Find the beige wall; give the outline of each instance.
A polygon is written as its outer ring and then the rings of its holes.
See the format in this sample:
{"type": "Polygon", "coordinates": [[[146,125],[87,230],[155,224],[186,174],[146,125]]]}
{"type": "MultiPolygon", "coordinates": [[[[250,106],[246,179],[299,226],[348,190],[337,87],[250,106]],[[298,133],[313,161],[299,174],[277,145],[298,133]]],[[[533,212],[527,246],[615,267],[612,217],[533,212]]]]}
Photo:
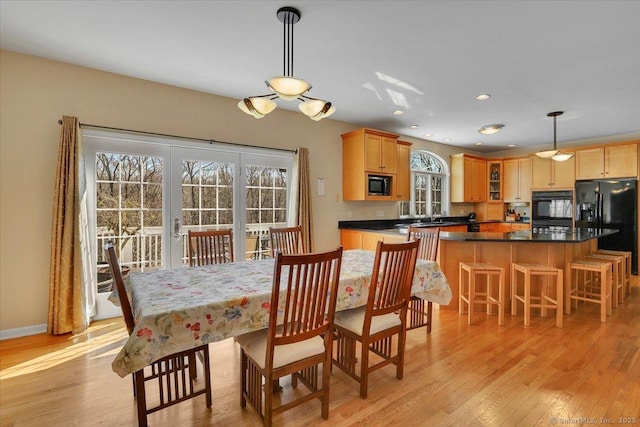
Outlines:
{"type": "MultiPolygon", "coordinates": [[[[397,203],[341,202],[341,134],[360,127],[352,124],[330,120],[314,122],[299,113],[279,109],[259,121],[237,110],[236,100],[6,51],[0,51],[0,331],[45,324],[47,316],[48,280],[53,180],[55,173],[59,132],[58,120],[64,115],[76,116],[84,123],[235,142],[270,147],[294,149],[301,146],[309,148],[312,184],[319,176],[325,179],[326,196],[317,197],[312,186],[316,250],[329,249],[339,244],[338,220],[347,220],[347,211],[352,213],[351,219],[372,219],[379,210],[384,211],[384,218],[397,218],[397,203]]],[[[450,154],[460,150],[453,147],[402,137],[418,148],[430,148],[447,160],[450,154]]]]}

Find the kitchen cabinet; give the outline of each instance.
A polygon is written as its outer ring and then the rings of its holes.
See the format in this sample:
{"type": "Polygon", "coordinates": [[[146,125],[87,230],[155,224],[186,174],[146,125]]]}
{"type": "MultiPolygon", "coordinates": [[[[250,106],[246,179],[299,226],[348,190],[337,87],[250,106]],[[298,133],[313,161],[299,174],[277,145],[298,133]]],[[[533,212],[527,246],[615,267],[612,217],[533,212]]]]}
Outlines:
{"type": "Polygon", "coordinates": [[[457,154],[451,156],[451,202],[463,202],[472,203],[485,202],[487,199],[487,160],[465,154],[457,154]]]}
{"type": "Polygon", "coordinates": [[[503,175],[502,166],[503,166],[502,161],[487,160],[488,178],[488,202],[502,202],[503,198],[502,187],[502,179],[503,175]]]}
{"type": "Polygon", "coordinates": [[[574,158],[564,161],[555,161],[551,159],[546,159],[532,156],[532,189],[567,188],[573,188],[575,183],[575,163],[574,158]]]}
{"type": "Polygon", "coordinates": [[[531,203],[532,161],[530,157],[518,158],[507,159],[503,161],[504,173],[504,203],[523,202],[531,203]]]}
{"type": "Polygon", "coordinates": [[[410,180],[411,178],[410,163],[411,143],[401,141],[397,141],[397,157],[396,180],[396,191],[395,189],[396,200],[401,201],[410,201],[410,180]]]}
{"type": "Polygon", "coordinates": [[[361,249],[375,251],[377,247],[377,242],[382,241],[386,243],[399,243],[407,241],[407,236],[400,234],[390,234],[356,230],[342,229],[340,232],[341,244],[344,250],[355,249],[361,249]]]}
{"type": "Polygon", "coordinates": [[[610,178],[615,178],[636,177],[638,174],[638,157],[637,144],[633,144],[615,145],[577,150],[575,163],[576,167],[576,180],[610,178]]]}
{"type": "MultiPolygon", "coordinates": [[[[397,141],[398,135],[376,130],[363,128],[342,135],[343,145],[343,200],[359,200],[392,201],[400,200],[395,193],[397,192],[397,158],[398,154],[397,141]],[[368,195],[367,183],[369,174],[385,176],[391,178],[391,194],[387,196],[372,196],[368,195]]],[[[406,162],[400,165],[401,173],[406,173],[409,167],[407,157],[406,162]]]]}
{"type": "Polygon", "coordinates": [[[492,223],[483,223],[479,224],[480,232],[507,232],[525,230],[529,230],[530,226],[530,223],[510,222],[496,222],[492,223]]]}

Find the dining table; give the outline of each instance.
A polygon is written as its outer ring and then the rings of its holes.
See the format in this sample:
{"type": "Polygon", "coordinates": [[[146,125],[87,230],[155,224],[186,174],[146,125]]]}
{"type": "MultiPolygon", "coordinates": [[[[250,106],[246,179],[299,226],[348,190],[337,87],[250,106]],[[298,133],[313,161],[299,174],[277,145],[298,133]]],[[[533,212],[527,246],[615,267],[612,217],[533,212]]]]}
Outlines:
{"type": "MultiPolygon", "coordinates": [[[[125,283],[133,312],[135,327],[112,363],[112,370],[123,378],[168,355],[268,327],[275,259],[266,258],[196,267],[186,267],[131,273],[125,283]]],[[[337,295],[336,312],[366,305],[374,261],[375,251],[357,250],[345,250],[343,254],[337,295]]],[[[446,278],[437,262],[417,259],[411,292],[414,296],[442,305],[448,305],[452,297],[452,291],[446,278]]],[[[117,304],[117,295],[111,294],[110,300],[117,304]]]]}

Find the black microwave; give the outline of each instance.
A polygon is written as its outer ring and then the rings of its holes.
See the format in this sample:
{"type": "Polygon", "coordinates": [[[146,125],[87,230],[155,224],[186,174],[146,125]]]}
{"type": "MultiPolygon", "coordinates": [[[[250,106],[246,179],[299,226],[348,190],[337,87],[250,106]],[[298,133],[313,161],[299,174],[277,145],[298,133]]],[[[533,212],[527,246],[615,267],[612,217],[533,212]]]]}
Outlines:
{"type": "Polygon", "coordinates": [[[373,196],[391,196],[391,176],[373,175],[368,175],[368,195],[373,196]]]}

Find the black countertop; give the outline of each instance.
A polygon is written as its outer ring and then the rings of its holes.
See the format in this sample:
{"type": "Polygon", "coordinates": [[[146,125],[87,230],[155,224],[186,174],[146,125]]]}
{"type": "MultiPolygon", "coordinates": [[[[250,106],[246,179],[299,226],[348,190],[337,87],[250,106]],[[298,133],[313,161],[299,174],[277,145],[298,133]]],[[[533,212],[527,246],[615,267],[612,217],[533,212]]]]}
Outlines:
{"type": "Polygon", "coordinates": [[[597,229],[577,228],[567,232],[551,232],[539,233],[528,231],[515,231],[502,233],[498,232],[440,232],[440,240],[459,241],[492,242],[521,242],[556,243],[578,243],[610,235],[618,232],[618,230],[608,229],[597,229]]]}
{"type": "MultiPolygon", "coordinates": [[[[339,221],[339,229],[349,229],[367,231],[376,231],[389,232],[401,225],[409,226],[415,224],[424,227],[437,227],[463,225],[487,223],[495,223],[508,222],[495,220],[489,221],[470,221],[467,216],[462,217],[443,217],[432,220],[430,219],[418,219],[414,218],[379,220],[365,220],[343,221],[339,221]]],[[[518,223],[530,223],[527,221],[518,221],[518,223]]]]}
{"type": "MultiPolygon", "coordinates": [[[[500,242],[516,242],[520,241],[527,242],[556,243],[578,243],[610,235],[618,232],[618,230],[608,229],[577,228],[567,232],[543,232],[539,233],[526,230],[507,232],[447,232],[445,227],[440,234],[440,239],[453,241],[500,242]]],[[[397,235],[407,235],[407,229],[399,226],[419,223],[421,227],[437,227],[474,224],[506,222],[507,221],[469,221],[467,217],[444,217],[432,222],[409,219],[339,221],[339,229],[347,229],[397,235]]]]}

